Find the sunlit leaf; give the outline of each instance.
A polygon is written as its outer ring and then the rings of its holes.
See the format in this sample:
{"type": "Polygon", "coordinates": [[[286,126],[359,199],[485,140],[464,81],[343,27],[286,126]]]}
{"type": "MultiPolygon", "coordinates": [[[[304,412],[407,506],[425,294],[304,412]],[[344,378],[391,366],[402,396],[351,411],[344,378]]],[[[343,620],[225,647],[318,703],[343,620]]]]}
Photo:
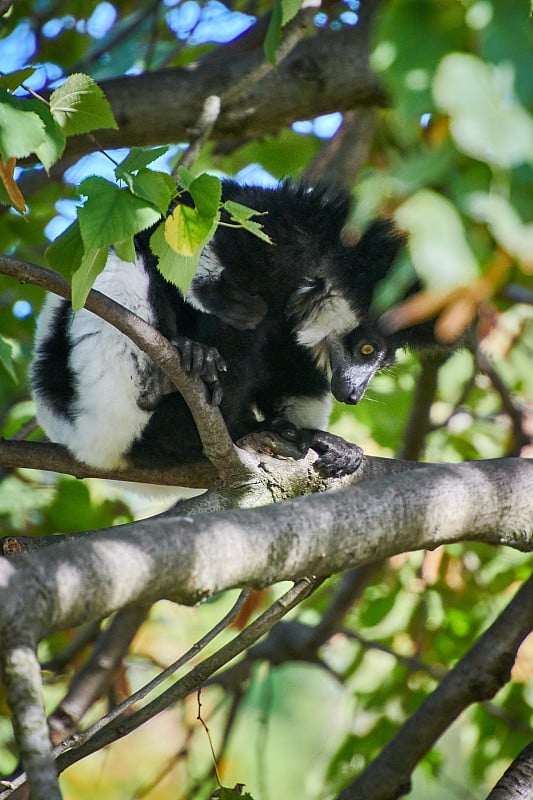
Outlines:
{"type": "Polygon", "coordinates": [[[101,177],[89,177],[79,187],[80,194],[86,194],[88,198],[78,212],[78,216],[82,238],[86,248],[96,248],[110,245],[117,241],[123,241],[153,224],[161,217],[160,213],[127,190],[119,187],[101,177]]]}
{"type": "Polygon", "coordinates": [[[39,115],[29,110],[23,110],[21,99],[14,97],[7,92],[2,90],[0,94],[0,155],[6,162],[9,157],[21,158],[26,157],[36,150],[45,141],[45,127],[39,115]]]}
{"type": "Polygon", "coordinates": [[[213,221],[200,214],[196,209],[192,209],[179,204],[165,222],[165,238],[169,245],[180,255],[189,256],[194,255],[207,239],[213,227],[213,221]]]}
{"type": "Polygon", "coordinates": [[[490,65],[473,55],[464,53],[451,53],[444,58],[440,64],[433,83],[433,92],[437,105],[450,116],[450,129],[457,146],[465,153],[489,164],[507,167],[533,161],[533,117],[519,104],[514,91],[514,72],[511,64],[490,65]]]}
{"type": "Polygon", "coordinates": [[[479,273],[479,268],[475,257],[467,241],[460,216],[450,201],[436,192],[425,189],[417,192],[399,207],[395,213],[395,218],[400,228],[409,232],[409,248],[416,271],[429,289],[442,291],[450,289],[474,279],[479,273]]]}
{"type": "Polygon", "coordinates": [[[74,310],[78,310],[82,308],[86,300],[87,296],[99,274],[102,272],[106,264],[108,253],[108,247],[100,247],[88,251],[83,257],[79,267],[72,276],[72,306],[74,310]]]}
{"type": "Polygon", "coordinates": [[[138,147],[132,147],[130,152],[115,170],[116,177],[120,179],[126,173],[130,173],[135,172],[148,166],[148,165],[168,152],[170,146],[162,146],[151,149],[138,147]]]}
{"type": "Polygon", "coordinates": [[[174,250],[167,241],[165,235],[165,223],[161,223],[156,229],[150,240],[151,249],[158,258],[158,268],[162,275],[169,281],[180,288],[185,295],[196,272],[201,252],[201,248],[192,256],[181,255],[174,250]]]}
{"type": "Polygon", "coordinates": [[[117,129],[118,127],[108,102],[99,86],[87,75],[77,73],[70,76],[64,84],[54,91],[50,97],[50,107],[53,117],[67,135],[86,133],[96,129],[107,128],[117,129]]]}
{"type": "Polygon", "coordinates": [[[47,171],[62,156],[66,143],[66,138],[65,134],[54,119],[48,107],[40,101],[35,99],[30,99],[25,101],[28,108],[39,116],[43,123],[45,130],[45,136],[42,142],[35,148],[35,152],[47,171]]]}

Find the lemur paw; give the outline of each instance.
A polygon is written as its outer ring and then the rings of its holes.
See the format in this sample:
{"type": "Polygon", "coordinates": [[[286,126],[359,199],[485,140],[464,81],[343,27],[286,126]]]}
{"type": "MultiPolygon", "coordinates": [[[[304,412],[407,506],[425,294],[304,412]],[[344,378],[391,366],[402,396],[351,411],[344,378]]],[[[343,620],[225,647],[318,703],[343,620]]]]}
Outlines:
{"type": "Polygon", "coordinates": [[[222,399],[223,392],[219,377],[220,373],[227,372],[227,365],[216,348],[203,345],[185,337],[177,337],[171,342],[179,353],[182,368],[190,375],[202,379],[209,393],[209,401],[211,405],[218,406],[222,399]]]}
{"type": "Polygon", "coordinates": [[[355,472],[360,467],[364,453],[363,449],[357,445],[347,442],[342,438],[326,432],[317,430],[312,432],[310,447],[318,453],[319,457],[315,463],[320,471],[330,477],[339,477],[355,472]]]}

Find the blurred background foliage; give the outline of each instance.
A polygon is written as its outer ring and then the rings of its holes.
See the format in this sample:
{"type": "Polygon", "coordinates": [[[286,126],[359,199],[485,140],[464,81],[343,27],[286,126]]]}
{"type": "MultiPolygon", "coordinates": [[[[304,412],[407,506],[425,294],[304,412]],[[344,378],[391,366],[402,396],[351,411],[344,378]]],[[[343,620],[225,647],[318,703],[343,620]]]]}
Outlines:
{"type": "MultiPolygon", "coordinates": [[[[380,301],[386,307],[414,267],[424,287],[418,305],[396,311],[396,324],[437,311],[445,340],[471,326],[466,349],[424,364],[405,353],[394,367],[376,377],[365,400],[357,408],[335,407],[330,430],[361,444],[369,454],[449,461],[533,454],[533,86],[531,5],[526,0],[383,0],[374,26],[371,61],[387,89],[388,103],[377,111],[365,161],[352,182],[356,202],[352,222],[359,230],[375,213],[390,213],[410,235],[409,258],[398,265],[397,284],[387,287],[380,301]]],[[[466,544],[435,552],[406,555],[376,566],[342,628],[321,650],[322,664],[256,665],[246,686],[204,689],[201,711],[218,749],[232,711],[236,711],[219,769],[227,786],[242,781],[256,800],[331,797],[375,756],[446,670],[469,648],[529,573],[529,558],[513,551],[466,544]]],[[[63,76],[80,70],[97,79],[186,64],[249,28],[269,7],[267,0],[240,0],[229,9],[217,0],[148,3],[29,0],[15,3],[0,22],[0,65],[3,73],[38,63],[30,88],[38,92],[54,86],[63,76]]],[[[171,709],[126,739],[70,769],[62,778],[66,798],[207,798],[213,787],[209,743],[199,722],[196,696],[171,709]]],[[[418,767],[411,796],[417,800],[480,799],[533,734],[532,641],[526,639],[515,665],[512,681],[495,699],[464,714],[418,767]]],[[[147,511],[108,485],[26,470],[0,472],[0,523],[3,534],[50,534],[119,524],[147,511]]],[[[342,114],[333,113],[240,145],[230,152],[208,142],[196,167],[267,184],[287,175],[300,176],[343,127],[342,114]]],[[[27,384],[27,368],[42,291],[0,277],[0,436],[26,436],[33,411],[27,384]]],[[[75,186],[87,175],[106,174],[105,158],[90,155],[27,196],[28,214],[2,210],[0,246],[4,253],[43,264],[45,247],[74,217],[75,186]]],[[[224,614],[232,598],[225,597],[191,610],[159,602],[138,636],[109,702],[131,687],[137,688],[224,614]]],[[[358,25],[358,0],[349,0],[316,15],[316,27],[358,25]]],[[[294,616],[315,625],[335,594],[338,579],[332,578],[294,616]]],[[[49,708],[56,706],[81,655],[58,672],[46,671],[49,708]]],[[[7,774],[15,767],[10,728],[2,700],[0,768],[7,774]]],[[[40,645],[44,663],[60,653],[74,632],[54,636],[40,645]]],[[[177,143],[160,169],[168,169],[184,145],[177,143]]]]}

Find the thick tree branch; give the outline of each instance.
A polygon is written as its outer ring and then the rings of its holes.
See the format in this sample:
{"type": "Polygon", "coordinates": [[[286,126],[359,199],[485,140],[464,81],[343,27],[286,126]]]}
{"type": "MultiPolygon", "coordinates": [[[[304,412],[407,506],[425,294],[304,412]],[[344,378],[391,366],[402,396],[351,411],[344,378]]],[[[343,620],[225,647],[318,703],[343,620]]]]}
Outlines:
{"type": "Polygon", "coordinates": [[[265,586],[281,580],[312,574],[324,575],[414,549],[433,548],[441,544],[468,539],[506,545],[529,551],[533,532],[533,463],[527,460],[499,459],[458,465],[431,465],[335,492],[295,499],[266,507],[223,512],[194,518],[182,517],[176,512],[124,526],[87,533],[78,538],[56,539],[57,545],[0,562],[0,635],[5,626],[30,626],[35,637],[107,615],[125,604],[167,598],[188,604],[234,586],[265,586]],[[19,599],[33,607],[32,619],[20,619],[19,599]]]}
{"type": "Polygon", "coordinates": [[[28,640],[15,641],[3,636],[3,650],[1,654],[0,667],[9,705],[13,714],[13,723],[21,759],[27,771],[29,788],[32,797],[54,800],[61,800],[61,794],[57,785],[56,772],[51,756],[51,744],[49,739],[42,694],[40,668],[36,655],[35,644],[28,640]]]}
{"type": "Polygon", "coordinates": [[[149,603],[164,596],[187,604],[233,586],[260,586],[313,574],[323,576],[355,565],[369,563],[397,553],[467,539],[507,544],[527,551],[533,536],[533,463],[525,460],[501,460],[455,465],[429,466],[343,490],[280,503],[268,507],[233,511],[192,518],[170,515],[100,532],[0,562],[0,639],[7,642],[35,641],[52,630],[79,624],[135,602],[149,603]],[[21,614],[21,606],[33,608],[31,617],[21,614]]]}
{"type": "MultiPolygon", "coordinates": [[[[338,31],[318,31],[298,44],[276,70],[269,70],[259,81],[247,83],[235,98],[223,106],[212,132],[212,138],[222,139],[264,135],[299,120],[335,111],[345,111],[360,106],[384,103],[384,93],[368,62],[368,25],[358,25],[338,31]]],[[[207,57],[187,68],[170,68],[140,75],[105,80],[100,83],[112,107],[120,130],[99,130],[98,140],[105,149],[137,145],[150,145],[188,141],[200,118],[206,98],[212,95],[222,96],[244,76],[253,73],[264,60],[262,45],[246,50],[229,45],[219,49],[219,57],[207,57]]],[[[84,135],[70,138],[65,157],[82,156],[94,148],[84,135]]]]}

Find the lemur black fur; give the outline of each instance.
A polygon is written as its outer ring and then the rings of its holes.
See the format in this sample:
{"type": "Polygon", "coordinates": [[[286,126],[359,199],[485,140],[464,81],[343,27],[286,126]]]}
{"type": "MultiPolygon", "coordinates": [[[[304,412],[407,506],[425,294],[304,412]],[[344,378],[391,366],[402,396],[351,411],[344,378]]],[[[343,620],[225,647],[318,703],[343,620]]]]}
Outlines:
{"type": "MultiPolygon", "coordinates": [[[[368,314],[375,286],[388,272],[403,241],[389,221],[377,220],[356,245],[344,245],[339,235],[348,215],[348,199],[321,189],[308,190],[287,182],[276,188],[243,187],[230,181],[224,183],[223,196],[265,213],[260,220],[274,244],[266,243],[244,230],[221,226],[202,253],[199,269],[186,298],[157,271],[157,261],[149,247],[150,230],[136,237],[136,264],[122,262],[112,250],[94,286],[153,325],[179,348],[184,366],[201,375],[212,392],[234,441],[255,430],[274,428],[289,438],[295,437],[319,450],[321,466],[334,475],[353,470],[360,460],[361,449],[348,445],[340,452],[321,430],[326,427],[331,407],[330,389],[341,402],[352,404],[359,402],[373,373],[394,361],[395,350],[402,345],[430,346],[431,334],[423,325],[390,338],[382,336],[368,314]]],[[[52,295],[46,300],[38,325],[31,375],[39,422],[51,440],[64,444],[79,460],[101,468],[114,469],[128,464],[157,465],[194,459],[202,453],[200,440],[188,407],[150,359],[119,331],[85,309],[74,314],[68,302],[52,295]]]]}

